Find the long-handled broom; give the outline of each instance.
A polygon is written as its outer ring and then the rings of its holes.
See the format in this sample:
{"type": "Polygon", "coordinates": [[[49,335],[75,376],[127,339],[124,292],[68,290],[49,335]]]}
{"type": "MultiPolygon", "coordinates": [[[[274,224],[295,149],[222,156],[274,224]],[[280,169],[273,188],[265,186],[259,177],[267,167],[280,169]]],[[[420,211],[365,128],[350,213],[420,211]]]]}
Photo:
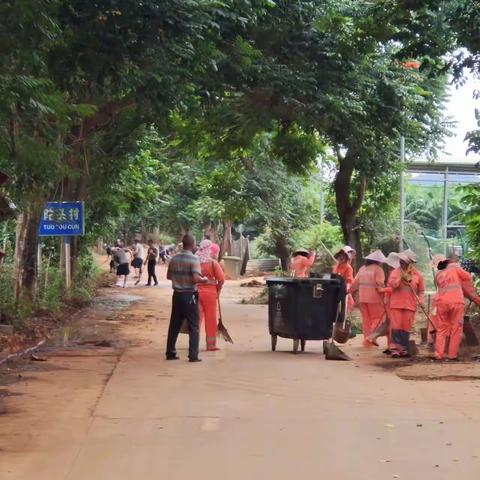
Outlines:
{"type": "Polygon", "coordinates": [[[234,343],[227,329],[223,323],[221,307],[220,300],[219,296],[217,296],[218,307],[219,315],[219,319],[217,327],[217,336],[221,337],[227,342],[232,344],[234,343]]]}
{"type": "Polygon", "coordinates": [[[338,319],[340,315],[342,308],[342,302],[340,301],[337,307],[337,313],[332,328],[332,335],[330,340],[325,340],[323,343],[323,349],[325,356],[326,360],[349,361],[352,359],[336,345],[334,341],[336,328],[338,319]]]}

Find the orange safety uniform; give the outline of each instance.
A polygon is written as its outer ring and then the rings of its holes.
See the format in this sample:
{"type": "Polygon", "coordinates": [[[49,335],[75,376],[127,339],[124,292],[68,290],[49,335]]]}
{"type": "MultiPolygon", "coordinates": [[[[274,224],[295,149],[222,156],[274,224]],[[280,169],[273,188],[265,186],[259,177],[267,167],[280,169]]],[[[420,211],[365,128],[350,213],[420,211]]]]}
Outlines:
{"type": "Polygon", "coordinates": [[[382,322],[386,312],[383,297],[377,289],[385,287],[385,275],[383,269],[377,264],[370,265],[361,267],[353,281],[350,291],[353,294],[358,291],[359,297],[359,303],[362,320],[364,338],[367,338],[382,322]]]}
{"type": "Polygon", "coordinates": [[[463,332],[463,325],[465,308],[464,301],[464,297],[466,296],[476,303],[480,305],[480,298],[477,294],[471,282],[471,275],[456,264],[449,264],[444,270],[440,270],[436,275],[437,292],[434,299],[434,305],[436,310],[437,322],[437,331],[435,347],[435,357],[438,359],[443,359],[445,352],[446,338],[450,337],[449,345],[447,355],[451,359],[456,359],[461,341],[463,332]]]}
{"type": "Polygon", "coordinates": [[[301,255],[296,255],[292,260],[290,265],[290,269],[294,274],[295,278],[308,278],[310,269],[313,264],[314,264],[316,256],[315,251],[308,257],[301,255]]]}
{"type": "Polygon", "coordinates": [[[223,270],[217,261],[212,259],[209,263],[201,263],[201,272],[202,276],[207,277],[210,283],[205,284],[198,284],[200,320],[200,324],[205,320],[206,342],[206,346],[207,350],[216,350],[217,324],[217,302],[219,291],[224,283],[225,277],[223,270]]]}
{"type": "Polygon", "coordinates": [[[409,341],[417,304],[414,293],[415,292],[419,298],[420,302],[424,302],[424,296],[425,286],[423,276],[415,268],[411,273],[412,276],[410,286],[405,280],[401,278],[401,269],[397,268],[390,274],[387,285],[391,290],[388,309],[390,321],[390,339],[389,348],[393,354],[398,354],[402,356],[408,354],[409,341]]]}
{"type": "MultiPolygon", "coordinates": [[[[333,266],[332,273],[339,275],[344,279],[346,287],[347,292],[348,292],[354,280],[353,269],[349,262],[344,262],[342,263],[338,262],[333,266]]],[[[353,309],[354,305],[354,301],[351,294],[347,294],[346,303],[346,314],[350,313],[353,309]]]]}

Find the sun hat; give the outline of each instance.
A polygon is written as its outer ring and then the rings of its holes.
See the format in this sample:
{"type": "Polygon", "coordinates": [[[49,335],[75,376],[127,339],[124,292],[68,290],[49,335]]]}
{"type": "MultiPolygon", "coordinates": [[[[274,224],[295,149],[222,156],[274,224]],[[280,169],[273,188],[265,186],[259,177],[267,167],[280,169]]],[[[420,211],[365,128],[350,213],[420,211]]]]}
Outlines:
{"type": "Polygon", "coordinates": [[[380,263],[386,263],[386,258],[382,252],[381,250],[377,250],[367,255],[369,256],[364,257],[366,261],[367,260],[368,260],[380,263]]]}
{"type": "Polygon", "coordinates": [[[302,254],[307,254],[311,253],[306,249],[302,248],[298,248],[294,250],[293,254],[299,254],[304,253],[302,254]]]}
{"type": "Polygon", "coordinates": [[[400,267],[399,256],[400,255],[396,252],[390,252],[385,262],[390,267],[395,269],[400,267]]]}
{"type": "Polygon", "coordinates": [[[403,252],[402,253],[406,255],[409,259],[412,262],[416,263],[418,259],[417,255],[416,254],[413,250],[409,249],[408,249],[403,252]]]}
{"type": "Polygon", "coordinates": [[[341,254],[343,253],[344,254],[348,257],[350,256],[351,248],[347,246],[343,246],[338,252],[334,254],[335,259],[336,258],[341,254]]]}
{"type": "Polygon", "coordinates": [[[407,251],[403,251],[403,252],[398,253],[398,259],[403,262],[409,264],[414,262],[411,257],[411,256],[407,251]]]}

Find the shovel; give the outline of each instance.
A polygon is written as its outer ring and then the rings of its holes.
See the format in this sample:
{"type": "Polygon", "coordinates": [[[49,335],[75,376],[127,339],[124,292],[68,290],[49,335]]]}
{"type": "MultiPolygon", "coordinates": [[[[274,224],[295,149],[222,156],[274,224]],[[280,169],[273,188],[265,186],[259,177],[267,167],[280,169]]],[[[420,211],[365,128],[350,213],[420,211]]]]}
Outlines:
{"type": "Polygon", "coordinates": [[[334,339],[336,335],[337,323],[338,318],[340,314],[342,302],[339,302],[337,309],[337,314],[333,325],[331,341],[325,340],[323,344],[323,348],[326,360],[347,361],[351,361],[351,358],[338,347],[334,344],[334,339]]]}
{"type": "Polygon", "coordinates": [[[335,325],[334,332],[334,339],[337,343],[344,344],[350,339],[351,329],[351,324],[350,320],[347,320],[346,314],[343,322],[342,327],[337,327],[339,326],[335,325]]]}

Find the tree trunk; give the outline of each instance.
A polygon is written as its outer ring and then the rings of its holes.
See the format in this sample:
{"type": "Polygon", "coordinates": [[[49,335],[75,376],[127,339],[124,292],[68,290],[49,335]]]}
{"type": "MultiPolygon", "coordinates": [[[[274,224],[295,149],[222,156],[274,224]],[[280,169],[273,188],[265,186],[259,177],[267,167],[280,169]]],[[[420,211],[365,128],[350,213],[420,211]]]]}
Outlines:
{"type": "Polygon", "coordinates": [[[205,236],[209,236],[211,241],[217,243],[218,235],[218,227],[216,223],[209,223],[209,224],[205,226],[203,230],[205,236]]]}
{"type": "Polygon", "coordinates": [[[278,236],[280,237],[275,237],[275,250],[276,256],[280,259],[281,265],[282,270],[286,272],[288,270],[290,258],[290,254],[288,246],[288,239],[282,236],[278,236]]]}
{"type": "Polygon", "coordinates": [[[15,267],[16,279],[14,291],[14,296],[16,304],[24,300],[33,302],[36,298],[37,276],[37,255],[39,219],[41,210],[40,206],[41,202],[32,201],[18,218],[16,234],[15,255],[15,267]]]}
{"type": "Polygon", "coordinates": [[[357,214],[363,202],[367,184],[366,179],[362,174],[357,192],[352,197],[352,182],[355,164],[353,155],[349,151],[344,157],[337,148],[337,155],[339,163],[339,169],[334,182],[334,187],[337,211],[345,243],[353,247],[357,252],[356,263],[357,269],[362,261],[360,237],[361,229],[357,222],[357,214]]]}
{"type": "Polygon", "coordinates": [[[223,237],[220,254],[220,258],[226,255],[231,255],[233,247],[232,228],[232,222],[229,220],[224,220],[223,225],[223,237]]]}

